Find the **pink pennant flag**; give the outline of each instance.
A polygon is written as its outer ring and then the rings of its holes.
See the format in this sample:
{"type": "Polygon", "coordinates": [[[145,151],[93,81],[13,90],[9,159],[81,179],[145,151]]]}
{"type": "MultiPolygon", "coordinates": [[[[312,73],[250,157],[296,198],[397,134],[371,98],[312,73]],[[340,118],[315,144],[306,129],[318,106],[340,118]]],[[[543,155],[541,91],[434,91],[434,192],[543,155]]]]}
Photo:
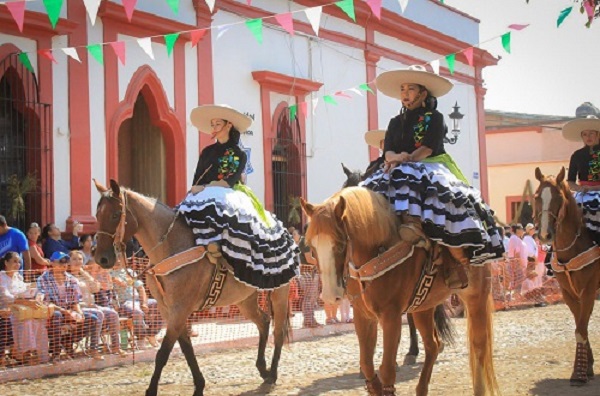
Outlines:
{"type": "Polygon", "coordinates": [[[302,102],[298,103],[299,106],[302,114],[304,117],[305,119],[308,115],[308,111],[307,102],[302,102]]]}
{"type": "Polygon", "coordinates": [[[371,9],[371,10],[375,16],[379,19],[381,19],[382,0],[367,0],[367,3],[371,9]]]}
{"type": "Polygon", "coordinates": [[[519,31],[524,29],[528,27],[530,25],[528,24],[512,24],[508,26],[508,28],[514,30],[519,31]]]}
{"type": "Polygon", "coordinates": [[[251,6],[251,4],[252,0],[247,0],[247,5],[250,6],[251,6]]]}
{"type": "Polygon", "coordinates": [[[54,57],[51,50],[47,49],[40,49],[42,50],[38,50],[38,53],[44,57],[50,60],[54,63],[58,63],[54,57]]]}
{"type": "Polygon", "coordinates": [[[124,66],[126,62],[126,58],[125,43],[121,41],[116,41],[118,42],[113,42],[109,43],[118,58],[122,64],[124,66]]]}
{"type": "Polygon", "coordinates": [[[589,20],[592,20],[594,16],[595,10],[594,1],[584,0],[583,5],[589,20]]]}
{"type": "Polygon", "coordinates": [[[194,30],[190,32],[191,37],[191,41],[192,47],[195,47],[198,43],[205,35],[207,30],[205,29],[201,29],[199,30],[194,30]]]}
{"type": "Polygon", "coordinates": [[[128,20],[131,22],[134,9],[137,2],[137,0],[122,0],[123,7],[125,8],[125,12],[128,20]]]}
{"type": "Polygon", "coordinates": [[[462,51],[467,61],[470,66],[473,66],[473,58],[474,48],[472,47],[470,47],[462,51]]]}
{"type": "Polygon", "coordinates": [[[274,16],[277,21],[290,35],[294,35],[294,31],[292,14],[290,13],[284,13],[282,14],[277,14],[274,16]]]}
{"type": "Polygon", "coordinates": [[[23,32],[24,17],[25,7],[25,1],[16,1],[4,3],[8,9],[11,15],[15,21],[21,33],[23,32]]]}
{"type": "Polygon", "coordinates": [[[339,91],[334,94],[334,95],[340,97],[351,98],[349,99],[353,98],[348,94],[347,94],[342,91],[339,91]]]}

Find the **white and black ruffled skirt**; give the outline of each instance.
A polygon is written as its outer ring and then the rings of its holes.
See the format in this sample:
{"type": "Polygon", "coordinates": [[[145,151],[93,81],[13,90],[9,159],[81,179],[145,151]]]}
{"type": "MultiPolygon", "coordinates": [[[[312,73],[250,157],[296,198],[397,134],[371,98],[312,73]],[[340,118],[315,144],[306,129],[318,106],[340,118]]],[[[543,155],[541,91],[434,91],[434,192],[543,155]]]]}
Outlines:
{"type": "Polygon", "coordinates": [[[431,163],[412,162],[401,164],[391,170],[389,174],[380,169],[362,183],[363,186],[386,196],[397,214],[405,212],[422,219],[424,232],[433,240],[450,247],[462,247],[468,252],[471,264],[480,265],[500,257],[504,251],[502,242],[493,216],[493,212],[482,199],[479,191],[460,180],[441,163],[431,163]]]}
{"type": "Polygon", "coordinates": [[[579,192],[573,194],[575,198],[578,206],[582,208],[584,222],[594,241],[598,244],[600,244],[600,191],[590,191],[585,193],[579,192]]]}
{"type": "Polygon", "coordinates": [[[211,186],[196,194],[189,193],[177,208],[194,232],[197,245],[205,246],[213,242],[219,242],[223,256],[233,268],[233,275],[240,281],[261,290],[271,290],[289,283],[299,272],[297,260],[298,248],[290,234],[276,217],[265,211],[266,215],[272,218],[271,226],[266,225],[261,219],[251,200],[245,193],[230,188],[211,186]]]}

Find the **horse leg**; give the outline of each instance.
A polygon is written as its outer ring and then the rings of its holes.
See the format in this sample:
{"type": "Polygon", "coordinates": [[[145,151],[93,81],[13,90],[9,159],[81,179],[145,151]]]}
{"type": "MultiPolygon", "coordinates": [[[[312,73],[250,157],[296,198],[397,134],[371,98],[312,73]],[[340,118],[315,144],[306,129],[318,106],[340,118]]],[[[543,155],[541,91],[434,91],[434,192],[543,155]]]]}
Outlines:
{"type": "Polygon", "coordinates": [[[418,342],[418,338],[416,329],[412,313],[408,313],[407,318],[409,327],[410,339],[410,345],[408,353],[405,356],[403,363],[406,367],[408,365],[412,365],[416,364],[416,360],[419,353],[418,342]]]}
{"type": "Polygon", "coordinates": [[[588,379],[593,379],[595,375],[594,372],[594,360],[592,350],[590,343],[588,338],[587,346],[588,354],[588,366],[587,373],[588,379]]]}
{"type": "Polygon", "coordinates": [[[291,329],[291,325],[288,314],[289,304],[288,298],[289,296],[289,285],[275,289],[270,294],[271,303],[273,318],[274,347],[268,379],[267,377],[264,382],[271,384],[275,384],[278,377],[278,366],[283,345],[286,340],[289,340],[291,329]]]}
{"type": "Polygon", "coordinates": [[[268,339],[270,324],[270,319],[268,315],[259,308],[258,301],[258,294],[254,292],[251,296],[237,304],[241,314],[251,321],[257,326],[259,333],[259,344],[256,365],[261,377],[265,380],[269,377],[269,372],[267,369],[265,357],[265,351],[268,339]]]}
{"type": "MultiPolygon", "coordinates": [[[[155,362],[155,369],[148,388],[146,391],[146,396],[156,396],[158,391],[158,386],[162,371],[168,360],[174,344],[179,338],[182,333],[186,331],[185,320],[188,316],[182,316],[183,319],[175,323],[171,322],[168,325],[166,334],[156,355],[155,362]]],[[[168,317],[171,320],[172,316],[168,317]]]]}
{"type": "Polygon", "coordinates": [[[438,355],[441,340],[440,339],[436,329],[433,316],[434,314],[434,308],[429,310],[414,313],[414,320],[423,341],[425,352],[425,360],[416,390],[417,396],[426,396],[428,393],[428,388],[431,378],[432,371],[438,355]]]}
{"type": "Polygon", "coordinates": [[[187,330],[187,325],[184,332],[182,332],[178,339],[179,344],[191,371],[192,375],[194,381],[195,389],[193,396],[202,396],[205,385],[205,380],[200,370],[194,351],[188,331],[187,330]]]}
{"type": "Polygon", "coordinates": [[[379,371],[383,388],[382,396],[388,396],[395,395],[396,360],[401,333],[402,321],[402,312],[395,305],[383,312],[379,316],[383,332],[383,355],[381,365],[379,371]]]}
{"type": "Polygon", "coordinates": [[[380,396],[382,391],[380,382],[375,372],[373,360],[377,339],[377,321],[375,317],[366,312],[362,301],[354,300],[353,304],[354,312],[354,326],[359,341],[360,357],[360,366],[361,372],[366,380],[366,386],[370,396],[380,396]]]}
{"type": "Polygon", "coordinates": [[[571,384],[576,386],[585,384],[589,381],[588,374],[589,366],[589,362],[588,358],[591,353],[591,350],[588,344],[588,330],[589,320],[593,309],[596,291],[595,288],[587,288],[582,290],[578,303],[578,308],[579,314],[576,320],[576,329],[575,334],[577,343],[575,361],[572,375],[570,380],[571,384]]]}

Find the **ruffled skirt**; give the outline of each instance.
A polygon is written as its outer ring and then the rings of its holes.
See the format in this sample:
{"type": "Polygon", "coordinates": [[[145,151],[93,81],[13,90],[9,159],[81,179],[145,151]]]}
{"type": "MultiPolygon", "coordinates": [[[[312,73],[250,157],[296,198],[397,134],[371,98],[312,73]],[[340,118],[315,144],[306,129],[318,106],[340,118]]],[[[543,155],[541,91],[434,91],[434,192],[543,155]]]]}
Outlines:
{"type": "Polygon", "coordinates": [[[271,227],[262,221],[250,198],[242,192],[229,188],[211,186],[196,194],[189,193],[177,208],[194,232],[197,245],[205,246],[215,241],[220,244],[223,256],[233,268],[233,275],[240,281],[261,290],[271,290],[289,283],[300,272],[296,257],[299,251],[292,237],[279,220],[270,213],[265,211],[266,215],[271,217],[271,227]]]}
{"type": "Polygon", "coordinates": [[[584,193],[574,193],[574,196],[578,205],[582,208],[584,222],[594,241],[598,244],[600,244],[600,191],[592,191],[584,193]]]}
{"type": "Polygon", "coordinates": [[[397,214],[405,213],[421,218],[424,232],[433,240],[450,247],[462,247],[467,251],[472,265],[479,265],[503,256],[504,248],[493,216],[493,212],[483,201],[479,191],[460,180],[441,163],[428,163],[412,162],[400,164],[388,174],[379,169],[361,185],[386,196],[397,214]]]}

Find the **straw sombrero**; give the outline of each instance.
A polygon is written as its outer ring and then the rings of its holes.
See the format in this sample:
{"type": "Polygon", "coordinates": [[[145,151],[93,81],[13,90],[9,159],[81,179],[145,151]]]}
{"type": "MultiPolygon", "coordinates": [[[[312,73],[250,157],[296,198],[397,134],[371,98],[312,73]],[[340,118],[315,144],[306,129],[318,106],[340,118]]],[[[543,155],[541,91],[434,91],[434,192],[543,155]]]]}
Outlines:
{"type": "Polygon", "coordinates": [[[213,119],[222,119],[231,122],[238,131],[242,133],[246,131],[250,126],[252,122],[252,119],[227,105],[202,105],[192,110],[190,117],[192,124],[202,132],[210,134],[212,132],[211,121],[213,119]]]}
{"type": "Polygon", "coordinates": [[[587,130],[594,130],[600,132],[600,121],[597,117],[589,114],[586,118],[579,118],[571,121],[567,123],[563,126],[562,133],[564,138],[571,141],[581,142],[581,132],[587,130]]]}
{"type": "Polygon", "coordinates": [[[378,149],[380,149],[380,143],[383,139],[384,141],[386,131],[384,130],[371,130],[367,132],[364,134],[365,141],[368,145],[378,149]]]}
{"type": "Polygon", "coordinates": [[[438,98],[448,93],[453,88],[453,83],[447,79],[436,74],[427,71],[423,66],[418,65],[414,65],[406,69],[388,71],[377,76],[376,81],[377,89],[387,96],[400,99],[400,88],[401,84],[418,84],[426,87],[431,95],[438,98]]]}

